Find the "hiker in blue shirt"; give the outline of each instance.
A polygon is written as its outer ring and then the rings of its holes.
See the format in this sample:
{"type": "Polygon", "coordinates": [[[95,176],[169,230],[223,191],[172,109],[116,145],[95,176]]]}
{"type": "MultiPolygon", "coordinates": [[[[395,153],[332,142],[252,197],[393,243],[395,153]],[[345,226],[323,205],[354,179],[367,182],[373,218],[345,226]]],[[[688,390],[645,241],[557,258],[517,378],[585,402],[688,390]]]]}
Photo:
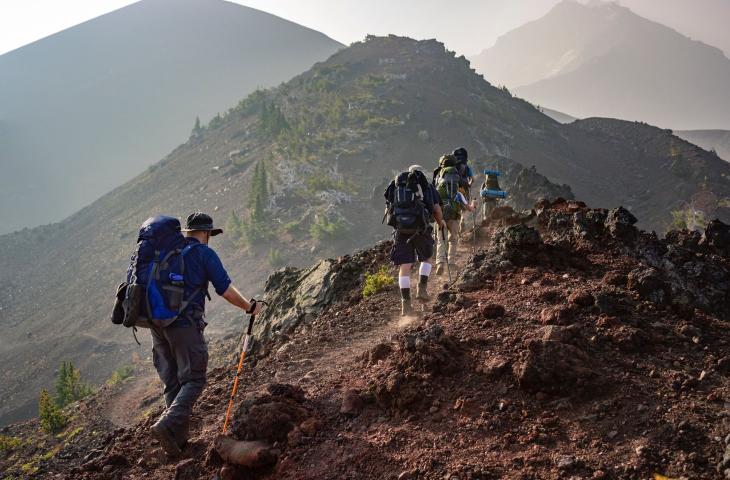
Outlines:
{"type": "Polygon", "coordinates": [[[233,285],[216,252],[207,245],[211,237],[222,233],[222,229],[214,228],[212,217],[201,212],[195,212],[188,217],[186,227],[186,245],[195,245],[185,257],[184,287],[186,297],[195,294],[185,309],[173,323],[162,329],[151,329],[153,341],[153,363],[163,384],[166,409],[150,430],[167,454],[179,456],[188,439],[189,423],[193,407],[205,387],[208,358],[207,346],[203,333],[206,323],[204,319],[205,301],[209,297],[207,285],[212,284],[215,292],[233,305],[250,314],[258,314],[261,304],[256,304],[252,312],[252,305],[233,285]]]}

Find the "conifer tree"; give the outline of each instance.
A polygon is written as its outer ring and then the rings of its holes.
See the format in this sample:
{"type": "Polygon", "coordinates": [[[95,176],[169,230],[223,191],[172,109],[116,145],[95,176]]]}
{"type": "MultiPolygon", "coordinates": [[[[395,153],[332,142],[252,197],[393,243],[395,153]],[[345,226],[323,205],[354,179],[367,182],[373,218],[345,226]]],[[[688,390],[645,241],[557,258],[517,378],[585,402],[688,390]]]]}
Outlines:
{"type": "Polygon", "coordinates": [[[253,243],[266,237],[267,232],[266,217],[266,209],[268,202],[268,178],[265,165],[263,161],[259,161],[256,165],[252,179],[248,202],[251,207],[249,221],[246,227],[246,235],[249,242],[253,243]]]}
{"type": "Polygon", "coordinates": [[[242,222],[234,210],[232,210],[228,220],[226,224],[226,229],[230,233],[234,240],[236,240],[240,237],[242,230],[242,222]]]}
{"type": "Polygon", "coordinates": [[[199,116],[196,116],[195,123],[190,135],[192,138],[196,138],[200,137],[202,133],[202,129],[200,120],[199,116]]]}
{"type": "Polygon", "coordinates": [[[81,374],[79,370],[75,368],[71,362],[62,362],[56,382],[55,386],[56,392],[56,403],[61,407],[73,402],[81,399],[91,394],[92,390],[90,386],[81,380],[81,374]]]}
{"type": "Polygon", "coordinates": [[[58,406],[51,397],[51,396],[45,389],[40,391],[39,406],[39,415],[40,425],[43,430],[48,433],[54,433],[61,429],[66,423],[66,418],[58,406]]]}

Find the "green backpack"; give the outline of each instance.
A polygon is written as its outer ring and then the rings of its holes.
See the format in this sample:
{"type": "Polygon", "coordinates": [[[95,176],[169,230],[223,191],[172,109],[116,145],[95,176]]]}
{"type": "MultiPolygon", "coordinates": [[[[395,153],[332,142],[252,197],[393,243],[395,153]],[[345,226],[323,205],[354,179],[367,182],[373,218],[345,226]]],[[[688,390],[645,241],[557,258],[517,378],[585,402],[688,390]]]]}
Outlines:
{"type": "Polygon", "coordinates": [[[457,167],[452,166],[441,169],[439,176],[436,182],[436,186],[443,204],[443,215],[445,220],[459,220],[461,215],[461,206],[456,200],[457,193],[459,193],[459,187],[461,179],[457,167]]]}

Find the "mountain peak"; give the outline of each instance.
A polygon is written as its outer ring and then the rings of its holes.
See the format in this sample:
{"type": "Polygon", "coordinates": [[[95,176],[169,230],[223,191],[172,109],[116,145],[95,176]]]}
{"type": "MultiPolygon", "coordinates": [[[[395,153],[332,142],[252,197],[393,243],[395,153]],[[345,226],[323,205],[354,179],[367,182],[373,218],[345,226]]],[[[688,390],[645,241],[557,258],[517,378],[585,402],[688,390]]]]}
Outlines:
{"type": "Polygon", "coordinates": [[[10,138],[0,151],[0,164],[15,174],[0,175],[0,233],[60,220],[144,170],[186,139],[197,115],[205,121],[257,88],[276,85],[303,71],[343,46],[321,33],[261,11],[223,0],[143,0],[0,56],[0,100],[2,119],[0,137],[10,138]]]}
{"type": "Polygon", "coordinates": [[[730,62],[719,49],[690,39],[670,28],[640,16],[617,3],[597,1],[582,3],[575,0],[563,0],[544,16],[507,33],[499,38],[495,45],[472,59],[474,66],[492,82],[506,85],[519,95],[535,103],[581,117],[600,116],[645,121],[652,124],[681,129],[730,128],[730,98],[727,94],[727,86],[730,82],[730,62]],[[590,95],[580,94],[590,87],[590,95]]]}

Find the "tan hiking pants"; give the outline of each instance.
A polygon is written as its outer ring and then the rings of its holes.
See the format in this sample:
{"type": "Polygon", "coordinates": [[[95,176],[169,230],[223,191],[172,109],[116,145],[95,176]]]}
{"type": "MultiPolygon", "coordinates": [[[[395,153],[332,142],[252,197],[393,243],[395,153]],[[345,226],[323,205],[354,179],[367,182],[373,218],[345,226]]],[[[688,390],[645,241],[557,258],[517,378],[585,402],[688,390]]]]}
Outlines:
{"type": "Polygon", "coordinates": [[[441,230],[437,228],[437,252],[436,256],[437,258],[436,265],[446,263],[447,249],[448,247],[448,257],[450,263],[455,263],[456,254],[458,242],[459,220],[447,220],[446,223],[447,229],[446,236],[447,242],[444,242],[441,230]]]}

